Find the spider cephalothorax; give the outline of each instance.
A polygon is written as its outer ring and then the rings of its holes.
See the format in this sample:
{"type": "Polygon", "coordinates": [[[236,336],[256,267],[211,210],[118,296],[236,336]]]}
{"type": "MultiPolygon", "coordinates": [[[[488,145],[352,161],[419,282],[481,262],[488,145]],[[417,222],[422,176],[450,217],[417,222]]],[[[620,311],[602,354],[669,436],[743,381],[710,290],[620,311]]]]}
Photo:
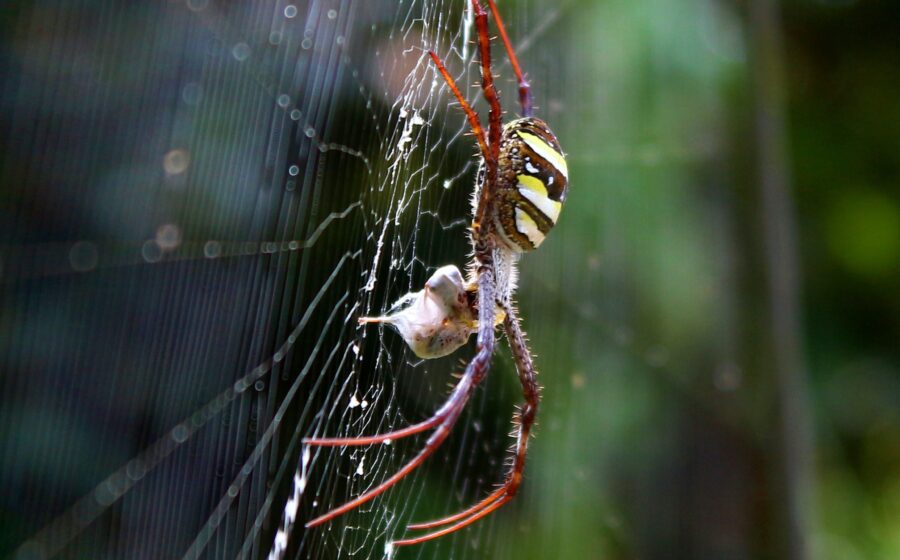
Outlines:
{"type": "Polygon", "coordinates": [[[494,1],[487,0],[519,84],[519,96],[523,117],[502,126],[502,111],[491,71],[488,17],[478,0],[471,0],[478,36],[483,94],[490,108],[487,134],[437,54],[428,53],[463,109],[478,143],[480,159],[473,199],[473,218],[471,237],[474,257],[466,281],[457,267],[450,265],[437,269],[421,291],[405,295],[386,316],[360,319],[360,323],[385,323],[394,326],[414,352],[423,359],[447,355],[466,343],[472,333],[477,333],[477,350],[445,404],[429,419],[393,432],[355,438],[308,438],[303,441],[309,446],[359,446],[383,443],[425,432],[432,432],[421,452],[393,475],[360,496],[306,523],[307,528],[320,525],[376,497],[407,475],[436,450],[447,437],[473,391],[487,373],[495,347],[495,328],[502,325],[523,388],[524,402],[515,418],[517,439],[510,468],[502,485],[481,501],[459,513],[432,522],[409,525],[412,530],[443,528],[422,536],[394,541],[394,545],[411,545],[452,533],[491,513],[514,497],[521,483],[528,443],[541,395],[532,359],[517,317],[513,297],[516,284],[516,265],[521,253],[536,249],[556,222],[567,193],[568,181],[567,165],[558,140],[543,121],[532,116],[530,88],[518,63],[494,1]]]}

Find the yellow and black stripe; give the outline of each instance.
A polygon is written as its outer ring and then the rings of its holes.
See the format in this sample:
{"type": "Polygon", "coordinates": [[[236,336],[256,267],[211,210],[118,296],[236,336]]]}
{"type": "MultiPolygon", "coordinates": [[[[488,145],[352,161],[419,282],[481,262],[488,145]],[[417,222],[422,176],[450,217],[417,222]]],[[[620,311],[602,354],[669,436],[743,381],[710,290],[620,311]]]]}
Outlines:
{"type": "Polygon", "coordinates": [[[505,126],[501,140],[501,151],[496,210],[496,229],[501,240],[513,251],[522,252],[531,250],[539,246],[558,219],[562,205],[567,195],[568,179],[568,168],[558,140],[543,121],[535,118],[524,118],[513,121],[505,126]]]}

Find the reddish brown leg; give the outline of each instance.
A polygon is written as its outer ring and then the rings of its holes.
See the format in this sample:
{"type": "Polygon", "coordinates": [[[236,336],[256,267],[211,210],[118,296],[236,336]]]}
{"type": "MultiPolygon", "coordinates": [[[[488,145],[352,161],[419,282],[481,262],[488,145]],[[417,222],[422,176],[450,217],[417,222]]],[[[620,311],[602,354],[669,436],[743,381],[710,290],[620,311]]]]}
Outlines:
{"type": "Polygon", "coordinates": [[[459,513],[434,521],[410,525],[410,529],[428,529],[453,523],[449,527],[418,537],[394,541],[393,545],[400,546],[417,544],[449,534],[466,527],[497,509],[512,499],[516,494],[521,484],[531,429],[534,423],[540,399],[540,389],[531,357],[525,342],[525,336],[520,328],[515,310],[510,306],[506,310],[504,326],[523,389],[525,403],[516,418],[518,429],[514,460],[512,467],[503,486],[478,503],[459,513]]]}
{"type": "Polygon", "coordinates": [[[501,486],[480,502],[456,514],[435,521],[418,523],[408,525],[407,528],[411,530],[421,530],[428,529],[456,522],[472,515],[498,499],[505,494],[506,490],[505,486],[501,486]]]}
{"type": "MultiPolygon", "coordinates": [[[[454,410],[454,414],[445,420],[427,441],[425,446],[416,457],[405,465],[393,475],[373,489],[346,503],[306,523],[306,528],[311,528],[331,520],[369,501],[393,486],[417,467],[438,448],[447,436],[453,424],[467,401],[470,387],[466,386],[465,390],[454,394],[459,403],[454,410]]],[[[461,388],[462,383],[456,387],[461,388]]]]}
{"type": "Polygon", "coordinates": [[[466,101],[455,82],[438,56],[432,51],[427,51],[441,74],[460,104],[466,115],[480,148],[483,157],[487,160],[490,156],[490,152],[488,148],[487,139],[477,114],[466,101]]]}
{"type": "Polygon", "coordinates": [[[450,412],[453,401],[452,396],[432,417],[424,421],[402,429],[377,435],[352,438],[304,438],[303,443],[310,446],[328,447],[349,446],[362,446],[376,444],[403,438],[423,432],[435,427],[445,420],[450,412]]]}
{"type": "Polygon", "coordinates": [[[487,161],[493,163],[493,170],[489,167],[488,171],[487,184],[493,184],[496,177],[496,163],[499,158],[499,150],[500,144],[502,111],[498,95],[494,84],[491,66],[490,39],[486,12],[481,5],[479,0],[471,0],[474,13],[479,45],[481,63],[482,85],[483,94],[489,105],[489,127],[488,140],[491,156],[487,161]]]}
{"type": "Polygon", "coordinates": [[[394,541],[391,543],[395,546],[405,546],[417,544],[431,540],[450,534],[463,528],[486,516],[511,500],[513,496],[510,494],[504,494],[503,497],[493,502],[488,506],[482,509],[467,519],[444,529],[419,537],[394,541]]]}
{"type": "Polygon", "coordinates": [[[415,469],[443,443],[465,406],[473,390],[483,379],[487,373],[495,346],[494,324],[495,308],[493,267],[490,254],[482,249],[475,254],[480,263],[478,280],[479,324],[486,326],[478,330],[478,352],[467,366],[463,376],[446,402],[430,419],[401,430],[369,437],[351,438],[334,438],[306,439],[305,444],[315,446],[366,445],[415,434],[436,427],[419,454],[394,474],[377,486],[354,499],[306,523],[307,528],[315,527],[333,519],[369,501],[390,488],[415,469]]]}
{"type": "MultiPolygon", "coordinates": [[[[488,133],[486,137],[477,115],[465,100],[456,84],[435,52],[429,51],[430,56],[453,92],[466,114],[480,147],[486,168],[485,185],[495,185],[497,179],[502,116],[500,103],[491,72],[490,43],[487,14],[478,0],[471,0],[477,30],[481,63],[482,89],[489,106],[489,124],[488,133]]],[[[481,193],[477,212],[472,228],[477,232],[490,210],[489,194],[494,189],[484,188],[481,193]]]]}
{"type": "Polygon", "coordinates": [[[490,156],[485,158],[485,178],[473,225],[473,232],[477,237],[482,224],[486,223],[492,211],[492,197],[494,190],[493,186],[497,184],[502,112],[491,69],[490,38],[486,13],[478,0],[471,0],[477,31],[481,63],[482,85],[483,94],[489,105],[489,119],[488,142],[490,149],[490,156]]]}
{"type": "Polygon", "coordinates": [[[532,116],[532,103],[530,85],[527,81],[522,71],[517,58],[506,31],[498,9],[494,0],[488,0],[493,17],[506,50],[512,67],[517,78],[519,91],[519,99],[522,110],[522,117],[528,117],[532,116]]]}
{"type": "Polygon", "coordinates": [[[505,308],[506,314],[504,325],[505,331],[516,365],[523,391],[525,402],[518,414],[519,431],[517,440],[515,461],[513,467],[509,492],[511,496],[515,494],[521,482],[530,434],[535,420],[540,401],[540,387],[537,381],[537,373],[534,367],[532,359],[526,343],[525,335],[520,327],[516,311],[512,305],[505,308]]]}

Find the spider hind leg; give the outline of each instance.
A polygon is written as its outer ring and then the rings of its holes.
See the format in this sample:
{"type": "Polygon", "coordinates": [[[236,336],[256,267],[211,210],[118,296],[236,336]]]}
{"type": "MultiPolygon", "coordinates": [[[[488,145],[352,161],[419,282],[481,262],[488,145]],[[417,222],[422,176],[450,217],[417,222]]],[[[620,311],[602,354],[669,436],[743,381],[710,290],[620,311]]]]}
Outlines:
{"type": "Polygon", "coordinates": [[[453,523],[464,519],[478,512],[494,502],[502,496],[506,490],[505,486],[501,486],[481,501],[470,507],[460,512],[440,519],[427,522],[416,523],[408,525],[406,529],[415,530],[421,530],[430,529],[453,523]]]}
{"type": "Polygon", "coordinates": [[[419,525],[426,525],[430,527],[443,525],[459,518],[461,514],[471,511],[475,511],[470,516],[448,527],[422,536],[399,540],[391,542],[395,546],[405,546],[417,544],[438,538],[457,531],[466,527],[491,513],[512,499],[513,495],[496,492],[486,499],[461,513],[444,519],[419,525]],[[498,497],[492,498],[497,493],[498,497]]]}
{"type": "Polygon", "coordinates": [[[390,439],[409,436],[433,428],[433,432],[420,452],[395,473],[374,488],[355,498],[307,522],[305,526],[311,528],[327,522],[373,499],[393,486],[418,467],[432,454],[437,450],[450,433],[475,388],[487,374],[495,344],[494,327],[495,307],[487,303],[494,301],[494,279],[491,269],[483,269],[478,279],[479,295],[479,320],[480,324],[477,353],[468,364],[464,374],[443,406],[428,420],[400,430],[374,436],[355,438],[316,438],[303,440],[306,445],[319,446],[355,446],[382,443],[390,439]]]}
{"type": "Polygon", "coordinates": [[[504,324],[506,333],[523,389],[525,403],[513,418],[517,426],[516,437],[510,470],[503,485],[476,504],[458,513],[437,520],[409,525],[407,529],[422,530],[451,525],[442,529],[423,535],[392,542],[396,546],[404,546],[417,544],[441,537],[464,528],[493,512],[511,500],[517,493],[522,481],[528,443],[535,419],[540,398],[540,391],[530,353],[525,342],[525,336],[520,327],[514,308],[507,306],[504,324]]]}
{"type": "Polygon", "coordinates": [[[306,523],[307,528],[315,527],[333,519],[371,500],[393,486],[416,468],[436,450],[445,440],[463,409],[478,379],[479,365],[485,359],[479,354],[470,364],[451,395],[446,402],[431,418],[403,429],[377,435],[357,438],[319,438],[305,439],[304,444],[314,446],[359,446],[385,442],[391,440],[409,436],[434,428],[433,432],[420,452],[395,473],[377,486],[354,499],[323,514],[306,523]]]}
{"type": "Polygon", "coordinates": [[[472,506],[455,514],[433,521],[411,524],[407,528],[411,530],[423,530],[450,525],[450,526],[421,536],[393,541],[392,545],[399,546],[414,545],[444,536],[462,529],[481,519],[510,501],[516,494],[521,483],[527,446],[527,439],[531,423],[526,420],[521,420],[513,466],[503,485],[483,499],[472,506]]]}

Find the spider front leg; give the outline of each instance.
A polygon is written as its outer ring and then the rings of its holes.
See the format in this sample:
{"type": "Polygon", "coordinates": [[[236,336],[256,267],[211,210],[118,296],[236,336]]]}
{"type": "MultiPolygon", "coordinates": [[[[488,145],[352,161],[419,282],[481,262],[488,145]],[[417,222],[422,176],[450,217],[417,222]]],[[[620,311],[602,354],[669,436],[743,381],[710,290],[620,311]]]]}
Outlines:
{"type": "Polygon", "coordinates": [[[522,71],[519,62],[507,33],[498,9],[494,0],[489,0],[489,5],[501,38],[507,52],[508,57],[517,79],[519,92],[519,99],[523,117],[529,117],[533,116],[532,102],[530,85],[522,71]]]}
{"type": "Polygon", "coordinates": [[[432,417],[425,421],[401,430],[368,437],[352,438],[308,438],[303,440],[307,446],[358,446],[379,443],[416,434],[434,428],[433,432],[418,455],[378,486],[354,499],[306,523],[307,528],[318,526],[369,501],[390,488],[415,469],[443,443],[464,408],[474,389],[483,379],[488,372],[495,345],[494,320],[496,312],[494,302],[495,282],[490,252],[480,251],[477,256],[480,263],[478,281],[479,322],[477,352],[474,358],[469,362],[463,375],[446,402],[432,417]]]}
{"type": "Polygon", "coordinates": [[[515,496],[521,484],[530,434],[535,420],[540,399],[540,388],[530,354],[514,308],[510,305],[505,307],[506,315],[504,326],[506,334],[523,389],[525,402],[515,419],[518,426],[514,460],[504,484],[478,503],[456,514],[434,521],[409,525],[408,528],[414,530],[429,529],[446,525],[451,526],[425,535],[392,542],[397,546],[419,544],[457,531],[488,515],[508,502],[515,496]]]}
{"type": "MultiPolygon", "coordinates": [[[[471,0],[478,38],[481,65],[482,87],[484,98],[488,102],[489,110],[488,145],[490,149],[490,158],[485,158],[494,165],[488,166],[487,183],[492,185],[496,180],[497,171],[496,166],[499,159],[499,154],[502,125],[502,111],[497,91],[495,86],[491,65],[490,38],[487,18],[487,14],[481,5],[479,0],[471,0]]],[[[482,197],[486,196],[482,192],[482,197]]]]}
{"type": "Polygon", "coordinates": [[[486,160],[490,160],[491,156],[491,152],[488,145],[488,140],[482,127],[478,116],[468,103],[459,88],[441,60],[434,51],[427,51],[439,72],[458,101],[468,120],[479,146],[482,156],[486,160]]]}

